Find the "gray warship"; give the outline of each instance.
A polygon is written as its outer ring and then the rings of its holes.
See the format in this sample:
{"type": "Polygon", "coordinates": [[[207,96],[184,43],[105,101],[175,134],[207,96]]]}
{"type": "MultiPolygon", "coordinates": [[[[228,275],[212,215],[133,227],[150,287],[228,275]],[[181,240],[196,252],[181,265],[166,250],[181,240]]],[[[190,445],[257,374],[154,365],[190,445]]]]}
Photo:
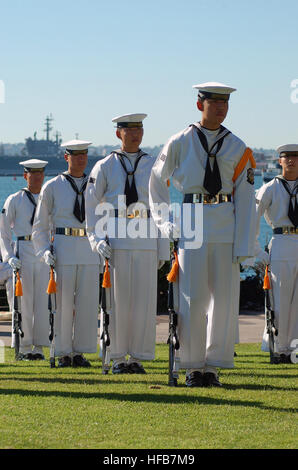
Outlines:
{"type": "Polygon", "coordinates": [[[26,151],[27,155],[33,158],[38,158],[45,157],[50,158],[52,157],[59,158],[63,156],[60,146],[62,142],[62,139],[60,139],[60,134],[57,130],[53,141],[50,137],[50,133],[53,129],[52,124],[53,118],[51,114],[46,117],[45,122],[45,127],[44,131],[46,134],[46,139],[37,139],[37,132],[34,132],[33,138],[29,137],[25,140],[26,151]]]}

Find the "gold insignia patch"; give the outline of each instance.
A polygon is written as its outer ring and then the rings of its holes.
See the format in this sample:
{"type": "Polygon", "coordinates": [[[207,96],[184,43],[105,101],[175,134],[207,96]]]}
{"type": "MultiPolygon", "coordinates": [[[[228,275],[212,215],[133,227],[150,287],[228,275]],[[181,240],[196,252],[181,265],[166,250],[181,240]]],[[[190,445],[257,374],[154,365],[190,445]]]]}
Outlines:
{"type": "Polygon", "coordinates": [[[253,168],[248,168],[247,173],[247,182],[251,184],[252,186],[254,183],[254,172],[253,168]]]}

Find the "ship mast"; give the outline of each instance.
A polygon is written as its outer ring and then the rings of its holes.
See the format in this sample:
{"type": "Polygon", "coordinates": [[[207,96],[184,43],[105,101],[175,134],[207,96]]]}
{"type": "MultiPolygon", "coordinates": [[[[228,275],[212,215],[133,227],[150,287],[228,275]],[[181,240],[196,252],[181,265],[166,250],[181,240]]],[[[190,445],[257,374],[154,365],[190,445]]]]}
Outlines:
{"type": "Polygon", "coordinates": [[[44,132],[46,132],[46,140],[49,141],[50,139],[50,131],[53,129],[51,125],[50,124],[53,119],[52,114],[50,114],[50,115],[46,117],[45,124],[46,128],[45,126],[44,132]]]}

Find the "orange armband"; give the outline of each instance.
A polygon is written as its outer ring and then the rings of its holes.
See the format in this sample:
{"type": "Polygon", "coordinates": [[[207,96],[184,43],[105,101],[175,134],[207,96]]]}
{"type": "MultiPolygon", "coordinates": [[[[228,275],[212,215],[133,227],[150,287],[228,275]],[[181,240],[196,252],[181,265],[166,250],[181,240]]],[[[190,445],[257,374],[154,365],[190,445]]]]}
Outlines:
{"type": "Polygon", "coordinates": [[[242,172],[246,165],[249,160],[251,163],[251,167],[256,169],[256,163],[254,159],[252,150],[251,149],[247,147],[243,154],[234,171],[234,174],[232,179],[233,183],[234,183],[242,172]]]}

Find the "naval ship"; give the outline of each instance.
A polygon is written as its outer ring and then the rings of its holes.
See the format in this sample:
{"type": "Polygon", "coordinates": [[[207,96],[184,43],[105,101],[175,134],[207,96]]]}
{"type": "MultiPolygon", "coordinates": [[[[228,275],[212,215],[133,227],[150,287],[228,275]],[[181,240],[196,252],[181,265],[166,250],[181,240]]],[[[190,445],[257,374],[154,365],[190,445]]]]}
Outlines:
{"type": "Polygon", "coordinates": [[[37,139],[37,132],[34,133],[33,138],[29,137],[25,140],[26,151],[27,155],[33,158],[41,158],[41,156],[45,158],[55,157],[58,158],[64,155],[60,148],[62,141],[60,138],[60,134],[57,130],[55,136],[55,140],[50,140],[50,133],[53,128],[51,125],[53,118],[51,114],[45,118],[45,127],[44,131],[46,134],[46,139],[37,139]]]}

